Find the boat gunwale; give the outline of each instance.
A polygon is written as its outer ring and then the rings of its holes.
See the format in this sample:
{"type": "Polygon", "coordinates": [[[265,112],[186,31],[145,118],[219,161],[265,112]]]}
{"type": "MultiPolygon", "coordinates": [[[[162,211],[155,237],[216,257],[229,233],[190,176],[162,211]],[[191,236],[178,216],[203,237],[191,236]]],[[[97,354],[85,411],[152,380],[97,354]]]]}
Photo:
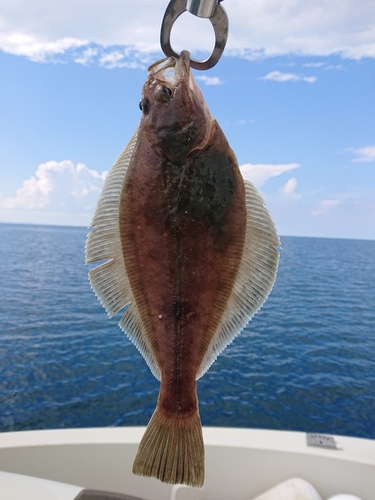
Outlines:
{"type": "MultiPolygon", "coordinates": [[[[203,435],[206,448],[222,447],[227,448],[236,448],[289,453],[296,453],[327,457],[342,460],[346,460],[375,466],[375,440],[348,436],[336,435],[331,434],[340,447],[339,449],[331,449],[320,447],[306,446],[306,432],[263,429],[237,428],[223,427],[203,427],[203,435]]],[[[145,430],[143,426],[132,426],[130,427],[106,427],[30,430],[0,433],[0,457],[2,449],[54,446],[95,445],[105,444],[122,445],[138,445],[145,430]]]]}

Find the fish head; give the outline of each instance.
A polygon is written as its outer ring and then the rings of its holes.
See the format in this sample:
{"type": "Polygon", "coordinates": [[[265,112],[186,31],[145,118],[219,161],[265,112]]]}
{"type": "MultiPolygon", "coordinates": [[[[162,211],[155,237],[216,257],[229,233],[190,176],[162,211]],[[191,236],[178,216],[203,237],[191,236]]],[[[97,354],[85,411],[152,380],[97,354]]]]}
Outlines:
{"type": "Polygon", "coordinates": [[[194,79],[190,69],[190,54],[183,50],[179,58],[169,57],[153,64],[149,69],[148,77],[143,87],[140,107],[142,111],[141,128],[144,128],[149,140],[157,154],[172,161],[182,161],[202,150],[208,145],[212,130],[213,120],[199,88],[194,79]]]}

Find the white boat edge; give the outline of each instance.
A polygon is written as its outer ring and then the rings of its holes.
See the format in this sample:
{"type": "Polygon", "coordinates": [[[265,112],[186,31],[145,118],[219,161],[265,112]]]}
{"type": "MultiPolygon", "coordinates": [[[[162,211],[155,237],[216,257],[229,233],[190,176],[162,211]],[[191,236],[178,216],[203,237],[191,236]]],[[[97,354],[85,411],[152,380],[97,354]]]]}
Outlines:
{"type": "Polygon", "coordinates": [[[236,428],[203,427],[206,458],[206,479],[202,489],[189,489],[180,498],[176,494],[176,488],[153,479],[132,475],[132,465],[139,442],[144,432],[145,427],[115,427],[110,428],[85,428],[13,432],[0,434],[0,471],[46,479],[88,489],[110,491],[134,496],[147,500],[159,500],[175,498],[229,500],[251,500],[276,485],[291,478],[301,478],[312,484],[323,500],[341,493],[354,495],[363,500],[375,500],[375,440],[333,435],[339,449],[306,446],[306,433],[302,432],[236,428]]]}

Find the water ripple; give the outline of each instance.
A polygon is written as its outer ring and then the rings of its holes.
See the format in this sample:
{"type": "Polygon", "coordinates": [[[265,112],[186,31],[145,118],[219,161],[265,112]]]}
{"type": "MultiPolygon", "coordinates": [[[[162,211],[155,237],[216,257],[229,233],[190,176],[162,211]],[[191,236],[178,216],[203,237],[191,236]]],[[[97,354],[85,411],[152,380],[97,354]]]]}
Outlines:
{"type": "MultiPolygon", "coordinates": [[[[282,238],[283,248],[276,285],[267,303],[240,336],[228,347],[198,384],[201,417],[204,425],[270,428],[332,433],[375,438],[375,271],[375,242],[301,238],[282,238]]],[[[0,224],[0,377],[0,431],[34,429],[97,426],[146,425],[154,409],[159,385],[138,352],[117,326],[120,315],[109,320],[90,289],[83,254],[85,229],[0,224]]]]}

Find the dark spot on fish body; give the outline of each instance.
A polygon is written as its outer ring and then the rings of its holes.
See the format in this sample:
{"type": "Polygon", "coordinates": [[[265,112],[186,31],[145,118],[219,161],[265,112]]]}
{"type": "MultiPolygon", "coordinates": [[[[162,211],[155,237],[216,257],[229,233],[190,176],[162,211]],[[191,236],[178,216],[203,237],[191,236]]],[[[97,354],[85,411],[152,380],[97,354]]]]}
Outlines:
{"type": "Polygon", "coordinates": [[[162,167],[165,191],[168,201],[170,229],[172,233],[177,234],[189,225],[195,225],[197,229],[208,230],[221,234],[236,191],[237,183],[231,160],[225,153],[218,151],[211,147],[197,157],[180,164],[175,164],[171,162],[164,162],[162,167]]]}
{"type": "Polygon", "coordinates": [[[223,153],[210,148],[203,154],[189,162],[186,166],[187,187],[189,199],[189,205],[190,211],[200,218],[207,218],[211,224],[220,227],[224,222],[233,197],[235,193],[236,181],[234,173],[229,159],[227,155],[223,153]]]}
{"type": "Polygon", "coordinates": [[[173,305],[173,314],[178,322],[179,321],[183,318],[183,317],[185,313],[184,309],[184,302],[179,300],[177,301],[175,301],[173,305]]]}
{"type": "Polygon", "coordinates": [[[192,145],[195,143],[196,135],[194,127],[182,128],[177,126],[171,131],[166,131],[165,135],[159,132],[159,143],[163,158],[168,158],[172,161],[178,162],[182,162],[190,153],[192,145]]]}

